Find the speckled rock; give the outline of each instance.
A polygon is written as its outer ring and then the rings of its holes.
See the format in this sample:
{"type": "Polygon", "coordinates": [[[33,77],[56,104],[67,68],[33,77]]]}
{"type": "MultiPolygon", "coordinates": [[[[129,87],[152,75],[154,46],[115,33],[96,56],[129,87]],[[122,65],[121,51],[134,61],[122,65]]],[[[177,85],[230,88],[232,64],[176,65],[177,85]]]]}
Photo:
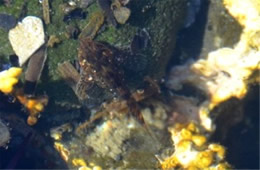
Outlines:
{"type": "Polygon", "coordinates": [[[19,22],[16,27],[10,30],[9,33],[9,40],[11,44],[14,51],[19,58],[19,64],[22,65],[26,62],[31,55],[45,42],[44,37],[44,33],[43,24],[40,18],[32,16],[28,16],[21,21],[23,22],[19,22]]]}
{"type": "Polygon", "coordinates": [[[10,134],[9,130],[5,124],[1,121],[1,118],[0,120],[0,147],[5,145],[9,140],[10,138],[10,134]]]}

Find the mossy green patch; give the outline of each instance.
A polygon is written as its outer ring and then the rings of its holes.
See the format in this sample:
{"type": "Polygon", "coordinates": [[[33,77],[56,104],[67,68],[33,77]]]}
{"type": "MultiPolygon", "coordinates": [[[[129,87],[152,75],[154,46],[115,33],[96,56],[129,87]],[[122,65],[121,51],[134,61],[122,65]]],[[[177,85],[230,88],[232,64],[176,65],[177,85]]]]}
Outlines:
{"type": "Polygon", "coordinates": [[[0,56],[6,57],[10,55],[11,54],[13,54],[13,51],[10,43],[8,39],[8,33],[5,31],[1,29],[0,30],[0,56]]]}

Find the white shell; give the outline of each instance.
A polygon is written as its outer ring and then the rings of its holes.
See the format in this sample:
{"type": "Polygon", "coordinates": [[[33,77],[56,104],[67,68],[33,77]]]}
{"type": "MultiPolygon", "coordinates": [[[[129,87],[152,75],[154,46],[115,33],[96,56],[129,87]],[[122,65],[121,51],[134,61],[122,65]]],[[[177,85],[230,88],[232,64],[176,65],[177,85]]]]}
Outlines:
{"type": "Polygon", "coordinates": [[[24,64],[33,53],[43,45],[45,41],[44,36],[44,32],[42,20],[40,18],[32,16],[25,17],[22,21],[17,24],[15,28],[11,29],[9,32],[9,40],[11,44],[14,51],[18,57],[20,66],[24,64]]]}

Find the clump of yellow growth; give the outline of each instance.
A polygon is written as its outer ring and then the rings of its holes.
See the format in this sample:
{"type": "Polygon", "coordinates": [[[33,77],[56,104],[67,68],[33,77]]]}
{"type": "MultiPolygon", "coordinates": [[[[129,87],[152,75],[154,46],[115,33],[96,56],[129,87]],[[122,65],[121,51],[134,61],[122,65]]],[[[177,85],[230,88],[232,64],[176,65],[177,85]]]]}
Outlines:
{"type": "Polygon", "coordinates": [[[72,164],[77,167],[80,166],[87,166],[87,164],[83,159],[79,158],[75,158],[72,160],[72,164]]]}
{"type": "Polygon", "coordinates": [[[87,164],[83,159],[79,158],[76,158],[72,159],[72,162],[73,166],[78,167],[80,167],[77,169],[82,170],[101,170],[103,169],[99,166],[91,162],[90,164],[89,162],[89,167],[87,164]]]}
{"type": "Polygon", "coordinates": [[[69,159],[70,152],[69,151],[62,143],[58,142],[54,142],[54,147],[60,154],[63,160],[67,162],[69,159]]]}
{"type": "Polygon", "coordinates": [[[188,63],[185,65],[176,67],[172,70],[168,84],[168,87],[178,90],[184,82],[188,82],[193,84],[207,94],[208,98],[199,108],[199,115],[202,126],[209,131],[214,131],[214,125],[209,115],[210,111],[216,106],[232,97],[235,97],[241,99],[247,94],[248,88],[247,81],[252,74],[253,73],[260,70],[260,1],[252,0],[245,0],[241,1],[235,0],[222,0],[225,7],[234,18],[240,23],[243,28],[242,34],[240,36],[240,41],[232,48],[222,48],[209,53],[206,59],[200,59],[196,62],[188,63]]]}
{"type": "Polygon", "coordinates": [[[12,67],[12,68],[0,72],[0,91],[1,91],[6,94],[10,94],[13,90],[14,89],[14,85],[18,83],[18,78],[22,72],[22,69],[17,67],[12,67]]]}
{"type": "Polygon", "coordinates": [[[19,101],[21,104],[25,106],[29,113],[29,118],[28,116],[27,122],[29,125],[33,125],[37,122],[39,114],[39,113],[43,111],[45,106],[47,105],[48,99],[46,96],[42,97],[32,98],[28,98],[20,89],[16,88],[13,87],[18,83],[19,79],[18,79],[22,72],[22,68],[15,67],[11,67],[10,69],[0,72],[0,91],[6,94],[10,94],[15,96],[19,101]]]}
{"type": "Polygon", "coordinates": [[[177,168],[177,167],[187,169],[203,169],[218,170],[230,168],[229,164],[225,162],[224,157],[225,159],[225,148],[221,145],[213,143],[208,143],[206,136],[202,134],[201,129],[194,123],[190,123],[186,124],[177,124],[173,127],[169,129],[174,145],[175,151],[173,155],[163,161],[160,161],[162,169],[177,168]]]}
{"type": "Polygon", "coordinates": [[[46,96],[42,96],[31,98],[28,97],[22,92],[18,90],[17,91],[15,94],[16,98],[18,99],[20,103],[24,105],[27,110],[28,110],[29,114],[27,121],[27,124],[32,125],[36,124],[38,120],[39,115],[44,109],[48,102],[48,97],[46,96]]]}

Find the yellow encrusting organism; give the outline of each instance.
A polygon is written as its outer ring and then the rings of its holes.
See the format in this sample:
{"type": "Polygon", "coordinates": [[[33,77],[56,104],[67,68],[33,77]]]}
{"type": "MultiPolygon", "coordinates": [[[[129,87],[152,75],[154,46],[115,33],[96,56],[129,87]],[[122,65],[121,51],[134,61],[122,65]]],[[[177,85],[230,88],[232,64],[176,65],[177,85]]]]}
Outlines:
{"type": "Polygon", "coordinates": [[[12,67],[7,70],[1,71],[0,74],[0,91],[1,91],[6,94],[10,94],[13,90],[14,89],[14,85],[18,83],[18,78],[22,72],[22,69],[18,67],[12,67]]]}
{"type": "Polygon", "coordinates": [[[207,137],[201,132],[201,127],[192,122],[187,124],[177,124],[173,127],[169,129],[172,139],[174,145],[175,151],[172,155],[164,160],[160,160],[161,165],[162,169],[176,168],[179,167],[185,169],[208,169],[212,170],[225,169],[230,168],[230,166],[225,160],[225,148],[221,145],[213,143],[207,143],[207,137]]]}
{"type": "Polygon", "coordinates": [[[1,71],[0,74],[0,91],[4,93],[4,94],[8,94],[12,95],[19,100],[20,103],[25,106],[29,113],[29,115],[27,121],[28,125],[33,125],[37,122],[39,114],[43,111],[48,102],[48,100],[47,96],[43,96],[31,98],[27,97],[23,92],[23,90],[13,87],[18,83],[19,79],[19,75],[20,76],[22,72],[22,68],[16,67],[12,67],[7,70],[1,71]]]}
{"type": "Polygon", "coordinates": [[[178,91],[184,83],[191,83],[205,93],[207,97],[205,101],[199,106],[199,115],[201,124],[207,131],[214,131],[214,123],[210,116],[210,112],[221,103],[226,101],[233,97],[240,99],[244,98],[248,91],[248,81],[252,74],[260,70],[260,2],[256,0],[223,0],[223,5],[234,19],[243,27],[239,42],[232,48],[230,47],[224,47],[211,52],[206,57],[193,62],[189,62],[184,65],[174,67],[171,72],[167,86],[178,91]]]}

